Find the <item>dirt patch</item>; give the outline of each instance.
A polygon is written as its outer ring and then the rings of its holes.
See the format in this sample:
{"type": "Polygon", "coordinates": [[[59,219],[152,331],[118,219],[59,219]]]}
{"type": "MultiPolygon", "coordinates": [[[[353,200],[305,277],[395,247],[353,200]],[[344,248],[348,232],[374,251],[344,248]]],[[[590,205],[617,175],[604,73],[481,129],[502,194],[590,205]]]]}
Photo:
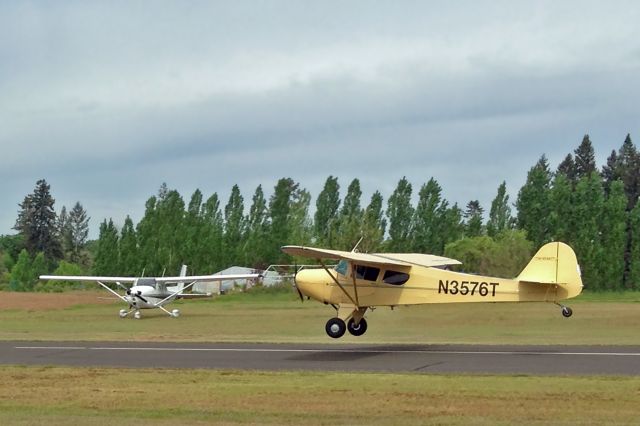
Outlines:
{"type": "Polygon", "coordinates": [[[114,302],[116,298],[110,298],[102,292],[85,291],[79,292],[51,293],[6,292],[0,292],[0,309],[15,309],[40,310],[63,309],[72,306],[82,304],[110,304],[114,302]]]}

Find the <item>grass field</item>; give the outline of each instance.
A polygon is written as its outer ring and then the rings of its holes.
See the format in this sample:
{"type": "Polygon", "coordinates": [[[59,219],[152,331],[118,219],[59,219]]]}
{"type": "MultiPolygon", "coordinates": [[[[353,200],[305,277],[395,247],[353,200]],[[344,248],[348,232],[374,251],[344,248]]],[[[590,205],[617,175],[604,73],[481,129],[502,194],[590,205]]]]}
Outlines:
{"type": "MultiPolygon", "coordinates": [[[[0,366],[0,424],[25,425],[55,425],[269,424],[289,425],[306,424],[478,424],[482,425],[541,424],[639,424],[640,420],[640,377],[562,377],[291,372],[227,371],[183,369],[175,370],[0,366]]],[[[145,311],[143,320],[121,319],[116,314],[122,305],[104,299],[104,292],[81,292],[43,295],[0,293],[0,340],[47,340],[307,342],[335,343],[324,334],[324,323],[335,313],[332,308],[313,302],[302,303],[290,292],[235,294],[211,300],[183,301],[175,304],[184,315],[174,320],[156,311],[145,311]]],[[[640,344],[640,293],[611,293],[582,296],[569,302],[575,311],[571,319],[562,318],[558,307],[550,304],[482,304],[417,306],[409,308],[378,309],[368,314],[369,332],[360,338],[345,336],[340,342],[390,343],[605,344],[640,344]]]]}
{"type": "Polygon", "coordinates": [[[392,374],[365,374],[292,372],[278,373],[198,370],[126,370],[83,368],[4,367],[0,371],[0,424],[18,425],[44,424],[51,425],[81,424],[85,425],[210,424],[267,424],[292,425],[451,424],[509,425],[516,424],[637,424],[640,419],[640,379],[595,377],[463,376],[392,374]]]}
{"type": "MultiPolygon", "coordinates": [[[[335,342],[324,334],[324,323],[336,313],[332,308],[312,301],[300,302],[292,292],[227,295],[216,299],[179,301],[171,306],[181,309],[183,315],[178,319],[170,318],[158,310],[143,310],[143,320],[121,319],[116,315],[122,304],[103,300],[105,293],[95,292],[13,296],[20,298],[19,308],[7,306],[12,293],[0,293],[4,306],[0,306],[0,340],[81,340],[227,342],[335,342]]],[[[552,344],[595,344],[640,345],[640,293],[606,293],[602,294],[587,294],[567,302],[574,310],[573,318],[562,318],[558,306],[543,303],[469,304],[430,305],[395,308],[380,308],[367,314],[369,329],[364,336],[357,338],[346,334],[339,342],[386,343],[552,344]]]]}

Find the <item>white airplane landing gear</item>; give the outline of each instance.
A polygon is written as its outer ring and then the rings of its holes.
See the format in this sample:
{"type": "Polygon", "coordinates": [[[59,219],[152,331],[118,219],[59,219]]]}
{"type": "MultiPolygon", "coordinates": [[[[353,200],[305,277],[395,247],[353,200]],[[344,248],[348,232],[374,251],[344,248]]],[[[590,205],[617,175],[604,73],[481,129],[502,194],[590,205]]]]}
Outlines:
{"type": "Polygon", "coordinates": [[[119,317],[121,318],[125,318],[128,314],[129,312],[127,310],[123,309],[122,308],[119,312],[119,317]]]}
{"type": "Polygon", "coordinates": [[[135,319],[141,319],[141,315],[140,311],[135,311],[134,316],[135,319]]]}
{"type": "Polygon", "coordinates": [[[175,318],[179,317],[180,315],[180,311],[177,309],[173,309],[171,313],[171,316],[175,318]]]}

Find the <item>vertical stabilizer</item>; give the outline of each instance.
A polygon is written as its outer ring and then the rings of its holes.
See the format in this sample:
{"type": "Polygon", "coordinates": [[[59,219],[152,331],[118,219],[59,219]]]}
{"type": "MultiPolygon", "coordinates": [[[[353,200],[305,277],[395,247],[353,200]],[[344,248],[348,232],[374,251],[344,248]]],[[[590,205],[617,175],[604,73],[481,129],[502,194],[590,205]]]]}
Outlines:
{"type": "MultiPolygon", "coordinates": [[[[167,289],[171,292],[175,292],[182,291],[184,287],[185,283],[181,281],[179,281],[176,285],[171,287],[167,287],[167,289]]],[[[187,269],[187,265],[183,264],[181,268],[179,276],[182,277],[186,277],[187,269]]]]}
{"type": "Polygon", "coordinates": [[[561,298],[568,298],[577,296],[582,290],[582,283],[580,270],[575,253],[568,245],[561,242],[554,242],[543,245],[517,278],[518,281],[533,283],[548,284],[557,284],[561,298]]]}

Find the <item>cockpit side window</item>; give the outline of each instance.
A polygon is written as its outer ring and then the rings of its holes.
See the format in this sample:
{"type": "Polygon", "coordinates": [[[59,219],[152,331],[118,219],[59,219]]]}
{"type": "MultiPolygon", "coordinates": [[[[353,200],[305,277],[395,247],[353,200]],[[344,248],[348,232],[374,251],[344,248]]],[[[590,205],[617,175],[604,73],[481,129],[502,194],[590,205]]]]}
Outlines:
{"type": "Polygon", "coordinates": [[[397,285],[401,285],[407,282],[409,278],[408,274],[402,272],[390,270],[386,270],[383,277],[383,282],[387,284],[397,285]]]}
{"type": "Polygon", "coordinates": [[[340,260],[340,261],[336,266],[334,269],[335,269],[338,274],[345,276],[347,275],[348,266],[348,262],[345,260],[340,260]]]}
{"type": "Polygon", "coordinates": [[[380,270],[379,268],[369,266],[357,265],[356,268],[356,278],[365,280],[370,281],[376,281],[379,274],[380,270]]]}

